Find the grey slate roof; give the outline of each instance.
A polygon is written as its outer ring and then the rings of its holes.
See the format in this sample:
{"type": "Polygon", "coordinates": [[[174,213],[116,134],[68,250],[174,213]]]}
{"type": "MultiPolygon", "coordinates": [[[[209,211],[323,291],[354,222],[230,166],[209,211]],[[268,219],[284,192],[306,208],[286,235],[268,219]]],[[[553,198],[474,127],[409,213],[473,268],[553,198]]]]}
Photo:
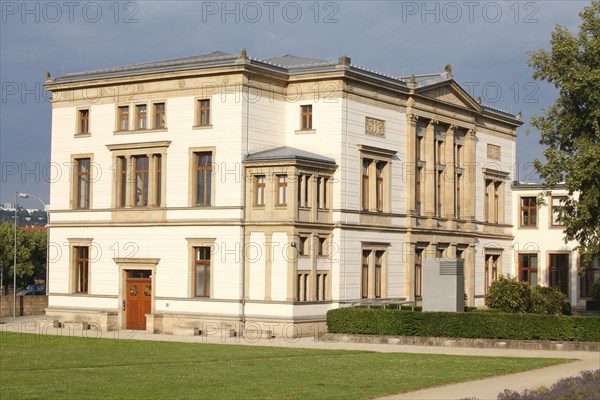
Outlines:
{"type": "Polygon", "coordinates": [[[284,67],[288,69],[292,69],[312,67],[323,66],[334,66],[338,63],[334,61],[328,61],[316,59],[299,57],[287,54],[284,54],[283,56],[262,60],[268,63],[284,67]]]}
{"type": "Polygon", "coordinates": [[[257,152],[246,155],[244,161],[249,163],[254,162],[283,161],[290,161],[294,160],[301,161],[308,161],[334,165],[336,164],[335,160],[327,157],[303,150],[287,146],[278,147],[257,152]]]}

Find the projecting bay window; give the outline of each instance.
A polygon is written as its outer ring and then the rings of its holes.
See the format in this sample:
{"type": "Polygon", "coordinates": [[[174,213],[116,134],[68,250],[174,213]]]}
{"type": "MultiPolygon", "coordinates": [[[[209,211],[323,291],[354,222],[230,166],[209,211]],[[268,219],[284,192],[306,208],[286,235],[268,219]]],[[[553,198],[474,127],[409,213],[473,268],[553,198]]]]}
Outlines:
{"type": "Polygon", "coordinates": [[[288,178],[287,174],[282,174],[280,175],[276,175],[276,206],[283,206],[287,205],[288,193],[288,178]]]}
{"type": "Polygon", "coordinates": [[[89,209],[91,200],[91,158],[81,158],[75,159],[76,175],[75,206],[75,208],[82,209],[89,209]]]}
{"type": "Polygon", "coordinates": [[[266,176],[264,175],[258,175],[254,177],[255,187],[255,206],[264,206],[265,204],[265,196],[266,180],[266,176]]]}
{"type": "Polygon", "coordinates": [[[297,275],[296,288],[296,301],[300,302],[304,302],[309,301],[309,276],[310,276],[309,272],[301,272],[299,271],[297,275]]]}
{"type": "Polygon", "coordinates": [[[194,164],[193,171],[193,205],[203,207],[212,205],[213,168],[213,156],[212,152],[195,152],[193,155],[194,164]]]}
{"type": "Polygon", "coordinates": [[[500,256],[499,254],[491,254],[486,252],[485,256],[484,281],[484,294],[487,294],[490,285],[498,276],[498,269],[499,264],[500,256]]]}
{"type": "Polygon", "coordinates": [[[143,104],[140,104],[135,106],[136,114],[136,123],[135,128],[138,130],[147,129],[147,105],[143,104]]]}

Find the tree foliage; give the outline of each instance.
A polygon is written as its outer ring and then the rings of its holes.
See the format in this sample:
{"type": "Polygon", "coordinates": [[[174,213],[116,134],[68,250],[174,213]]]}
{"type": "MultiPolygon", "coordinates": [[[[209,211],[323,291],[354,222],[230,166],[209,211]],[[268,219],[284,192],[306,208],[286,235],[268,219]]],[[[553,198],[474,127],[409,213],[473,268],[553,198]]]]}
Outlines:
{"type": "MultiPolygon", "coordinates": [[[[17,287],[21,288],[33,282],[34,277],[45,279],[46,259],[46,232],[37,230],[27,231],[21,228],[17,228],[17,287]]],[[[6,286],[12,286],[13,279],[14,251],[14,224],[8,223],[2,223],[0,226],[0,262],[4,268],[4,278],[6,286]]]]}
{"type": "Polygon", "coordinates": [[[529,53],[530,58],[528,64],[534,70],[532,78],[550,83],[558,89],[559,94],[555,103],[540,116],[533,117],[531,123],[539,131],[541,138],[540,143],[548,147],[544,153],[546,161],[535,160],[534,164],[548,191],[555,187],[558,182],[565,182],[570,195],[564,206],[559,208],[559,219],[565,226],[565,240],[577,240],[582,258],[581,269],[585,270],[595,255],[600,254],[600,1],[594,1],[580,13],[581,23],[578,34],[574,35],[562,26],[557,26],[551,35],[550,50],[543,49],[529,53]]]}

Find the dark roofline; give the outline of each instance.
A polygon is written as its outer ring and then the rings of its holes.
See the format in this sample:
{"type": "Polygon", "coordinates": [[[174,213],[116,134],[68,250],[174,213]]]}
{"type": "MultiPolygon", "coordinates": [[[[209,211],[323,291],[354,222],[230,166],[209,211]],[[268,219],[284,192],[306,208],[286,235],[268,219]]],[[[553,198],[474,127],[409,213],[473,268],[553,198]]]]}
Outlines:
{"type": "Polygon", "coordinates": [[[283,161],[305,161],[321,163],[321,164],[336,165],[335,160],[314,153],[288,146],[282,146],[247,154],[244,158],[243,162],[246,163],[266,162],[283,161]],[[283,151],[287,151],[289,152],[286,154],[279,153],[283,151]]]}

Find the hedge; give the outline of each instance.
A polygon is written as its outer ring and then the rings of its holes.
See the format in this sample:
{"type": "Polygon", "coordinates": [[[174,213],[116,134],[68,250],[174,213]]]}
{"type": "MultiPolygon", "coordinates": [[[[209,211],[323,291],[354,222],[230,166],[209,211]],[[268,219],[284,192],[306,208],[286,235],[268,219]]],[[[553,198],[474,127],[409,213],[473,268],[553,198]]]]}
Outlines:
{"type": "Polygon", "coordinates": [[[340,308],[328,311],[327,320],[328,332],[335,333],[404,336],[411,336],[522,340],[546,340],[596,342],[600,341],[600,317],[590,317],[501,313],[482,313],[478,312],[462,313],[434,312],[420,312],[380,309],[340,308]]]}

